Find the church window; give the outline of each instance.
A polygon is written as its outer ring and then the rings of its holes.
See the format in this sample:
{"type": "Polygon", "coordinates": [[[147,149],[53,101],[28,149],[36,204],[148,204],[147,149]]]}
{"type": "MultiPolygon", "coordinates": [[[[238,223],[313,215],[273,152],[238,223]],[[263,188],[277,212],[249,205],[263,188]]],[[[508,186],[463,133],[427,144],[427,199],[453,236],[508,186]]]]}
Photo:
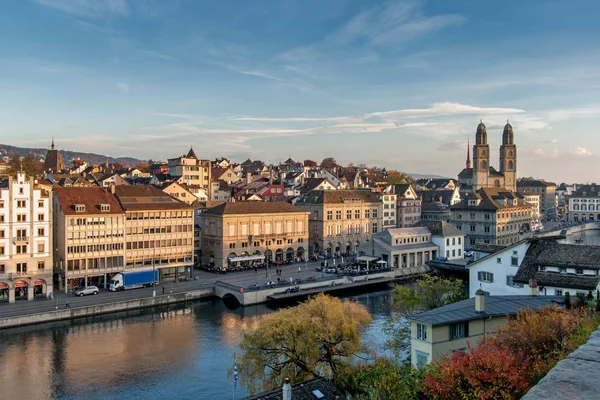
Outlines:
{"type": "Polygon", "coordinates": [[[514,164],[513,161],[509,161],[508,164],[508,169],[511,170],[514,168],[514,164]]]}
{"type": "Polygon", "coordinates": [[[513,156],[513,152],[511,149],[508,154],[509,154],[509,157],[512,157],[513,156]]]}
{"type": "Polygon", "coordinates": [[[494,186],[496,187],[500,187],[500,182],[497,178],[494,182],[494,186]]]}
{"type": "Polygon", "coordinates": [[[486,161],[482,161],[481,164],[481,168],[482,170],[486,170],[487,169],[487,165],[486,161]]]}

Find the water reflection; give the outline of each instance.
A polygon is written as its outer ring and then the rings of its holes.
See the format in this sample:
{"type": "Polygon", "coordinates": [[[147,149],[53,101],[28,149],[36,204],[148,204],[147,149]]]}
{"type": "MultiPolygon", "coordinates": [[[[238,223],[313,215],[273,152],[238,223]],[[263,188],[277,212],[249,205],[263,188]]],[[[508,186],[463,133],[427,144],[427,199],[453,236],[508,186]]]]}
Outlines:
{"type": "MultiPolygon", "coordinates": [[[[38,399],[197,399],[231,399],[233,381],[227,376],[227,369],[232,366],[232,355],[237,349],[242,331],[257,326],[261,316],[274,311],[264,305],[229,310],[218,300],[193,303],[125,313],[109,316],[4,331],[0,331],[0,356],[4,362],[4,368],[0,369],[0,384],[2,397],[38,399]]],[[[381,329],[389,315],[387,304],[388,291],[350,297],[367,306],[375,319],[364,337],[380,354],[385,340],[381,329]]]]}
{"type": "Polygon", "coordinates": [[[600,246],[600,230],[588,230],[583,232],[570,235],[566,237],[567,238],[559,241],[559,242],[569,244],[582,244],[594,246],[600,246]],[[582,243],[577,243],[578,240],[582,240],[582,243]]]}

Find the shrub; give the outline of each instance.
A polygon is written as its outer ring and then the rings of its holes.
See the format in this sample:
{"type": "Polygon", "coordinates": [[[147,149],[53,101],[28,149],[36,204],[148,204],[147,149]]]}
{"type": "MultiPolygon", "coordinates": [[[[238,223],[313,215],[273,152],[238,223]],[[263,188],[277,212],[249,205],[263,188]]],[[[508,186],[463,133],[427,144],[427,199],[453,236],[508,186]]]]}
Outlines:
{"type": "Polygon", "coordinates": [[[433,364],[421,385],[421,389],[426,396],[439,400],[470,399],[518,399],[530,388],[529,365],[518,357],[505,349],[500,348],[490,342],[484,342],[477,348],[468,347],[467,351],[458,351],[450,356],[433,364]]]}

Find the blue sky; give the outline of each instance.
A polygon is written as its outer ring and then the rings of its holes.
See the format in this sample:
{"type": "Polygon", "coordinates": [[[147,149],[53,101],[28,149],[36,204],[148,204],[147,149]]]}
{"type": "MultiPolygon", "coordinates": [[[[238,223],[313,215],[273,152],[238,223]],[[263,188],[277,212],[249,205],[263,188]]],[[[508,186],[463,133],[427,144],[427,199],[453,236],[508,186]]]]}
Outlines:
{"type": "Polygon", "coordinates": [[[334,157],[342,164],[352,162],[416,172],[455,176],[464,166],[467,135],[472,139],[480,119],[486,123],[495,167],[503,124],[510,118],[519,152],[518,174],[560,181],[597,181],[595,168],[600,154],[600,135],[595,134],[600,120],[600,23],[600,2],[593,0],[514,0],[502,1],[460,0],[359,1],[349,0],[255,0],[251,1],[167,0],[4,0],[0,18],[0,142],[26,146],[47,147],[53,135],[59,148],[163,160],[185,153],[191,144],[199,157],[227,156],[239,161],[249,157],[276,162],[291,156],[296,159],[334,157]]]}

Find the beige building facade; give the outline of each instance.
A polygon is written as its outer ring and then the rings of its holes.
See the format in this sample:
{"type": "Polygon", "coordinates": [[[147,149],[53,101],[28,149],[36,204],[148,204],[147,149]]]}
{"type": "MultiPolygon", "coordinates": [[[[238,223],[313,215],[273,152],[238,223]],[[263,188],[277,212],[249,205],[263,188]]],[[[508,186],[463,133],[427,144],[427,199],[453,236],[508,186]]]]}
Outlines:
{"type": "Polygon", "coordinates": [[[261,264],[266,262],[270,264],[301,259],[306,257],[308,242],[308,212],[285,202],[229,202],[209,209],[202,214],[202,256],[201,263],[223,269],[229,266],[247,266],[256,263],[261,264]]]}
{"type": "Polygon", "coordinates": [[[533,206],[526,202],[523,195],[512,192],[504,188],[482,188],[475,193],[467,195],[461,202],[451,207],[452,216],[451,223],[466,235],[466,249],[478,243],[504,245],[509,245],[531,236],[533,221],[533,206]]]}
{"type": "Polygon", "coordinates": [[[310,192],[297,200],[296,205],[309,212],[309,256],[323,255],[338,256],[343,254],[356,255],[359,246],[383,229],[383,203],[377,195],[365,190],[318,190],[310,192]]]}
{"type": "Polygon", "coordinates": [[[20,172],[15,176],[0,182],[0,301],[7,301],[12,304],[16,300],[32,300],[36,297],[42,298],[51,296],[53,291],[52,268],[52,207],[50,193],[47,189],[40,188],[33,178],[28,178],[24,173],[20,172]]]}
{"type": "Polygon", "coordinates": [[[196,185],[210,193],[211,173],[211,164],[210,160],[198,160],[192,148],[191,147],[187,155],[171,159],[168,159],[168,174],[174,177],[180,177],[179,182],[188,185],[196,185]]]}
{"type": "Polygon", "coordinates": [[[53,199],[54,230],[54,274],[60,290],[67,292],[75,288],[93,285],[106,288],[108,283],[114,274],[124,270],[125,262],[124,258],[125,236],[125,212],[115,198],[107,188],[94,187],[55,187],[53,199]]]}
{"type": "Polygon", "coordinates": [[[160,271],[160,280],[180,279],[191,276],[194,256],[194,211],[193,207],[175,199],[151,185],[136,185],[134,186],[118,186],[114,188],[114,194],[125,213],[125,266],[126,270],[133,269],[146,270],[155,268],[160,271]]]}
{"type": "Polygon", "coordinates": [[[543,180],[521,180],[517,182],[517,190],[520,192],[526,192],[540,195],[539,201],[539,205],[541,217],[546,218],[554,218],[557,213],[557,203],[556,184],[554,183],[543,180]]]}

